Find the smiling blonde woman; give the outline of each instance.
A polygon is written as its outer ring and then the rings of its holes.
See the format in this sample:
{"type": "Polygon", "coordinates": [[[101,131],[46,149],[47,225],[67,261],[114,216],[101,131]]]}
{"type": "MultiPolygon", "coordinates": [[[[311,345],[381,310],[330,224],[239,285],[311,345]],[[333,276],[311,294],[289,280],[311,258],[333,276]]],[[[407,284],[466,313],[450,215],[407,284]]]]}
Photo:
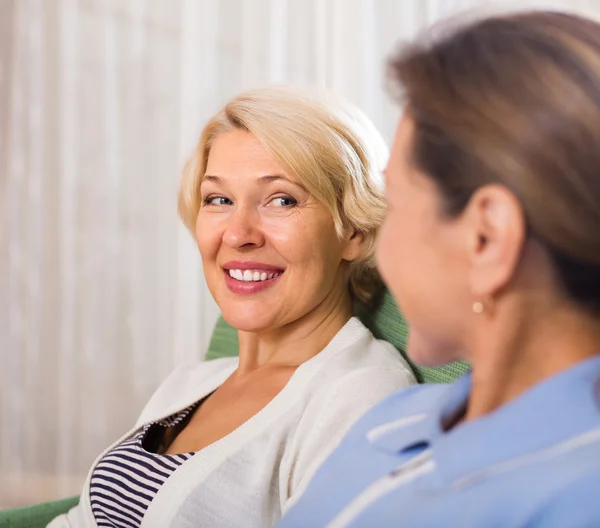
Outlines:
{"type": "Polygon", "coordinates": [[[182,219],[197,240],[206,281],[226,321],[239,330],[239,356],[179,368],[155,393],[133,428],[98,457],[91,470],[78,506],[50,526],[188,526],[271,527],[306,485],[311,476],[357,418],[385,396],[416,381],[406,363],[390,344],[376,340],[352,313],[354,302],[370,303],[382,285],[374,268],[374,242],[385,212],[380,173],[387,160],[387,149],[374,127],[356,107],[330,94],[285,87],[270,87],[239,94],[207,123],[184,174],[178,203],[182,219]]]}

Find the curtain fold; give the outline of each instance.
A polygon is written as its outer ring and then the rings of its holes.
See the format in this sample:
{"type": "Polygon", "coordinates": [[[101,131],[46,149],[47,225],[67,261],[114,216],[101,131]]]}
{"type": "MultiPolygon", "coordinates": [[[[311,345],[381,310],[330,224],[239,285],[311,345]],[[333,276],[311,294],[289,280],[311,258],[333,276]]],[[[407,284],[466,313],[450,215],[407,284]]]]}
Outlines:
{"type": "MultiPolygon", "coordinates": [[[[492,4],[482,0],[1,0],[0,13],[0,508],[76,494],[91,462],[102,449],[131,425],[150,394],[176,365],[203,357],[218,310],[205,285],[195,241],[177,219],[176,198],[180,170],[196,141],[201,125],[231,96],[242,89],[271,82],[327,86],[345,94],[365,110],[389,141],[400,113],[384,92],[385,57],[399,40],[411,38],[425,25],[460,10],[492,4]]],[[[599,0],[494,2],[506,7],[547,6],[568,8],[595,15],[600,11],[599,0]]]]}

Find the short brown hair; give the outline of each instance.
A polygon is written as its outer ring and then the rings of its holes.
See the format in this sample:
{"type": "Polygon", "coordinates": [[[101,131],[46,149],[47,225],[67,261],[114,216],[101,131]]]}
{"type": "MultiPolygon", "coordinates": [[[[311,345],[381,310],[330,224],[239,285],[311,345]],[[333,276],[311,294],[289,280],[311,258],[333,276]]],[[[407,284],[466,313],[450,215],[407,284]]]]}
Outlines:
{"type": "Polygon", "coordinates": [[[400,89],[399,94],[415,126],[412,150],[413,162],[438,185],[448,215],[458,215],[463,209],[476,189],[490,183],[500,184],[510,189],[521,203],[530,233],[546,247],[565,291],[577,302],[596,313],[600,313],[600,24],[579,16],[549,11],[530,11],[478,20],[435,39],[426,38],[401,51],[390,60],[389,71],[392,87],[400,89]]]}

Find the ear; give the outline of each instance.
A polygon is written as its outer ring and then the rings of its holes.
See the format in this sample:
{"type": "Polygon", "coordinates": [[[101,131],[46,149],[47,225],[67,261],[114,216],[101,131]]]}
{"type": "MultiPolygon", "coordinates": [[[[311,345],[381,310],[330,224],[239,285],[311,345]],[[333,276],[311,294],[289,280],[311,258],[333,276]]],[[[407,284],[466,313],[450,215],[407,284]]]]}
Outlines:
{"type": "Polygon", "coordinates": [[[348,261],[353,261],[360,257],[364,250],[366,242],[364,234],[355,230],[348,240],[346,240],[342,253],[342,259],[348,261]]]}
{"type": "Polygon", "coordinates": [[[521,205],[512,192],[504,186],[496,185],[487,185],[477,190],[471,198],[464,213],[467,222],[468,244],[467,252],[471,267],[470,274],[471,291],[474,297],[481,299],[493,298],[498,292],[508,284],[514,275],[518,266],[526,237],[526,223],[521,205]]]}

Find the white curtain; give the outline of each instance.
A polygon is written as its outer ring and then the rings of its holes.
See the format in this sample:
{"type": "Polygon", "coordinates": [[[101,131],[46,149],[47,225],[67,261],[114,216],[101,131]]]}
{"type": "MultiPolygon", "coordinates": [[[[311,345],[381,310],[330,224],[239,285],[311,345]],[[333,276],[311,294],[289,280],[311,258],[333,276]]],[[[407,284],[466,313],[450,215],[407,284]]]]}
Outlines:
{"type": "MultiPolygon", "coordinates": [[[[228,98],[242,89],[271,81],[328,86],[346,94],[366,111],[389,140],[399,113],[383,92],[384,58],[399,38],[410,38],[423,26],[461,9],[491,4],[481,0],[0,0],[0,508],[78,493],[88,466],[104,447],[131,426],[147,397],[176,364],[203,356],[218,311],[204,285],[200,261],[193,241],[180,225],[175,209],[179,170],[204,121],[228,98]]],[[[527,3],[565,7],[593,14],[600,10],[599,0],[527,3]]],[[[511,2],[517,8],[528,2],[511,2]]]]}

